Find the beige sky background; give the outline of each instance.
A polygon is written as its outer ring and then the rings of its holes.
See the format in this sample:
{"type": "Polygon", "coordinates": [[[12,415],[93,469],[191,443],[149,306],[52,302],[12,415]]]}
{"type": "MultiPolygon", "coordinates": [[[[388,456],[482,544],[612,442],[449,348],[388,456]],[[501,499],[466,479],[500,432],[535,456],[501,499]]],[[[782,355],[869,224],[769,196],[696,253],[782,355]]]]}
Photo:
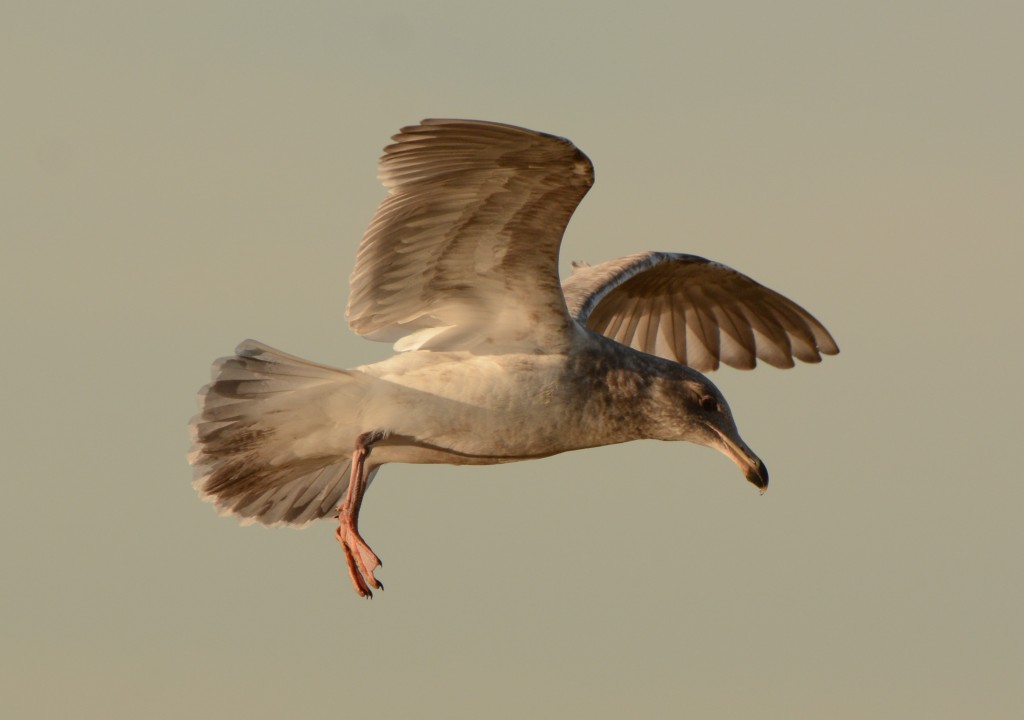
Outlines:
{"type": "Polygon", "coordinates": [[[1016,2],[777,2],[673,3],[281,2],[54,3],[5,1],[0,9],[0,290],[3,349],[0,695],[11,718],[544,718],[1018,718],[1024,716],[1024,593],[1021,461],[1021,247],[1024,236],[1024,6],[1016,2]],[[399,127],[432,115],[501,120],[570,137],[595,161],[597,182],[567,232],[563,258],[598,261],[646,249],[688,251],[728,263],[803,304],[831,328],[843,352],[818,366],[716,373],[745,438],[771,469],[772,489],[762,498],[721,455],[686,444],[637,443],[496,468],[386,467],[367,497],[361,529],[383,559],[386,590],[369,603],[353,595],[330,522],[302,531],[240,527],[196,499],[186,461],[186,425],[211,361],[248,336],[317,361],[348,367],[386,357],[391,349],[353,336],[342,318],[356,245],[384,192],[375,179],[379,150],[399,127]]]}

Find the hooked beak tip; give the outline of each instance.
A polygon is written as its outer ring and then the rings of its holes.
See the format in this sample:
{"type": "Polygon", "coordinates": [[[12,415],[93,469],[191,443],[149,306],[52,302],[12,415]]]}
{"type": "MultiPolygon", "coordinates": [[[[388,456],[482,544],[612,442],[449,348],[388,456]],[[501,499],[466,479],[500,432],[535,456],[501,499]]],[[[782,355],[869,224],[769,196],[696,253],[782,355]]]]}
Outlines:
{"type": "Polygon", "coordinates": [[[744,473],[747,480],[760,489],[762,495],[766,491],[769,483],[769,475],[765,465],[741,440],[729,438],[724,432],[715,428],[721,442],[718,449],[728,456],[744,473]]]}
{"type": "Polygon", "coordinates": [[[760,489],[762,495],[766,492],[769,484],[769,477],[768,472],[763,462],[757,459],[755,464],[750,466],[746,473],[746,479],[760,489]]]}

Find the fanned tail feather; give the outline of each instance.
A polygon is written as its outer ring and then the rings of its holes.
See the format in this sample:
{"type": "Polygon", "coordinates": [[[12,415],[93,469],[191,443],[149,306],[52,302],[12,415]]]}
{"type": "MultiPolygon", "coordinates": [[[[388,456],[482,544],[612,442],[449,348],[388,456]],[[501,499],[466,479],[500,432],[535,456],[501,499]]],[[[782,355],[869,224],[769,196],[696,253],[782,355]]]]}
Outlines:
{"type": "Polygon", "coordinates": [[[222,514],[238,515],[244,523],[303,525],[332,513],[344,496],[350,470],[348,435],[329,411],[357,404],[361,395],[361,373],[332,368],[303,360],[248,339],[237,347],[235,356],[218,359],[212,367],[212,380],[198,395],[199,411],[189,425],[193,446],[189,459],[195,468],[194,485],[202,498],[213,503],[222,514]]]}

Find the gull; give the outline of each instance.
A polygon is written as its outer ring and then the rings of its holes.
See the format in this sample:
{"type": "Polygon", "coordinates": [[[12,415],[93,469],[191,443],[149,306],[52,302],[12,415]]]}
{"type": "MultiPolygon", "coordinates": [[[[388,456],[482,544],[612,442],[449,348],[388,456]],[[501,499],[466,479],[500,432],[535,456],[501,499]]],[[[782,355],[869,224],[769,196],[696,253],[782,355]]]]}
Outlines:
{"type": "Polygon", "coordinates": [[[716,449],[731,459],[762,493],[769,483],[765,465],[742,440],[723,394],[702,374],[724,364],[748,370],[760,359],[777,368],[816,362],[839,349],[825,327],[799,305],[725,265],[685,253],[645,252],[595,265],[575,262],[572,276],[559,282],[558,249],[571,215],[595,180],[591,160],[567,139],[506,124],[467,120],[430,119],[395,134],[380,161],[379,177],[388,192],[362,238],[351,279],[347,318],[353,332],[369,339],[394,343],[395,356],[349,370],[313,363],[248,339],[212,366],[212,381],[198,392],[199,411],[190,424],[195,486],[202,498],[245,523],[303,526],[336,513],[337,535],[354,589],[363,598],[384,587],[374,574],[382,562],[358,533],[358,515],[365,494],[379,468],[388,463],[483,465],[514,462],[639,439],[682,440],[716,449]]]}

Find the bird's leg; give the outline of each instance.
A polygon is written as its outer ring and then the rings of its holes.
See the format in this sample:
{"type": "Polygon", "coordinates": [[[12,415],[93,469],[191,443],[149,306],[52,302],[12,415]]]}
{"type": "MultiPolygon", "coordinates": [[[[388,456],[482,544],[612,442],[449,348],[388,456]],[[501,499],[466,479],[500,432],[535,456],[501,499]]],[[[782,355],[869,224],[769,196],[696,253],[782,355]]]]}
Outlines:
{"type": "Polygon", "coordinates": [[[358,515],[366,485],[365,461],[375,443],[384,438],[384,434],[380,432],[364,433],[357,438],[351,461],[351,472],[348,488],[344,499],[338,508],[339,525],[336,531],[336,536],[344,551],[349,574],[356,592],[363,597],[372,598],[371,587],[383,590],[383,586],[374,576],[374,570],[382,564],[379,559],[358,533],[358,515]]]}

